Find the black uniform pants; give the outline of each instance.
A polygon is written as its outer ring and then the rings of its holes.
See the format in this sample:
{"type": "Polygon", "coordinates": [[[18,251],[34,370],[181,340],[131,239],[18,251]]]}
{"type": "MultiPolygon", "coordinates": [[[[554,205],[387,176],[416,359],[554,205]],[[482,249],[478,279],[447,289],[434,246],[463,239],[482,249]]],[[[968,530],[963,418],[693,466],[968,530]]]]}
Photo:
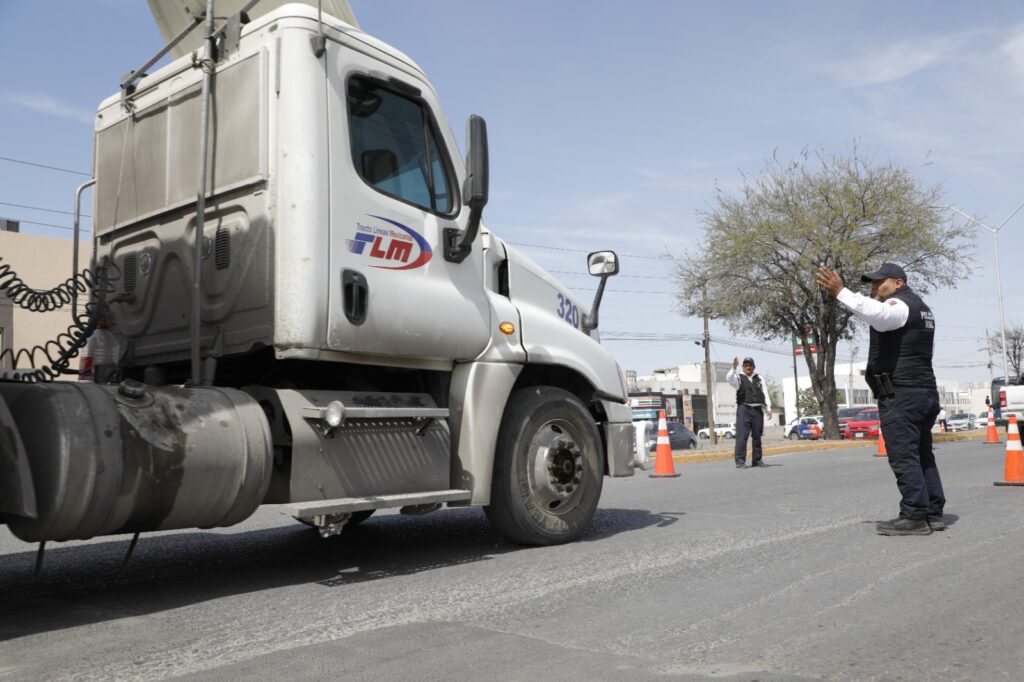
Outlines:
{"type": "Polygon", "coordinates": [[[762,437],[764,416],[762,406],[752,406],[740,403],[737,408],[736,430],[734,456],[737,464],[744,464],[746,459],[746,449],[748,437],[752,437],[752,462],[760,462],[762,458],[762,437]]]}
{"type": "Polygon", "coordinates": [[[945,500],[942,486],[933,451],[931,429],[940,410],[937,391],[932,388],[913,388],[895,387],[895,394],[878,400],[881,430],[884,437],[890,466],[895,475],[897,484],[902,497],[899,517],[924,521],[929,516],[942,516],[945,500]]]}

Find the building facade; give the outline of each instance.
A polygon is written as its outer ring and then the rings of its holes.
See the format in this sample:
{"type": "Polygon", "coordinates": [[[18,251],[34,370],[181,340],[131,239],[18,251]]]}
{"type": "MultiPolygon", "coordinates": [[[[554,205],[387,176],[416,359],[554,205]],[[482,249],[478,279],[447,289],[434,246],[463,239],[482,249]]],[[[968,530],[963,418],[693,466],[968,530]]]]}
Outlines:
{"type": "MultiPolygon", "coordinates": [[[[672,412],[677,412],[675,419],[696,430],[708,426],[707,409],[707,393],[704,363],[688,363],[674,367],[654,370],[650,375],[639,375],[631,369],[625,372],[628,389],[635,418],[650,418],[650,411],[654,409],[652,399],[659,398],[668,418],[673,419],[672,412]]],[[[717,362],[712,364],[713,389],[711,393],[714,422],[719,423],[734,423],[736,416],[736,391],[726,381],[726,375],[732,367],[731,363],[717,362]]]]}

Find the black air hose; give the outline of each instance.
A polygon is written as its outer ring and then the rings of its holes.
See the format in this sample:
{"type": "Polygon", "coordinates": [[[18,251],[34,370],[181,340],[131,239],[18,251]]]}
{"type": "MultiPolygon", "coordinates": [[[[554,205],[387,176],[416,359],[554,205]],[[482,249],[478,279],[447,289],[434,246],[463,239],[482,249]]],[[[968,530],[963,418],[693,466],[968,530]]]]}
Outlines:
{"type": "Polygon", "coordinates": [[[113,292],[112,281],[108,276],[109,260],[105,258],[98,266],[85,270],[52,289],[45,291],[36,290],[27,286],[8,265],[0,264],[0,294],[5,295],[21,307],[34,312],[49,312],[71,303],[76,295],[91,290],[90,300],[85,304],[83,311],[75,316],[66,331],[46,343],[25,349],[7,349],[0,352],[0,380],[29,382],[33,383],[51,381],[62,374],[67,374],[70,363],[87,344],[100,319],[105,317],[107,308],[106,296],[113,292]],[[5,365],[10,365],[11,371],[2,370],[5,365]]]}

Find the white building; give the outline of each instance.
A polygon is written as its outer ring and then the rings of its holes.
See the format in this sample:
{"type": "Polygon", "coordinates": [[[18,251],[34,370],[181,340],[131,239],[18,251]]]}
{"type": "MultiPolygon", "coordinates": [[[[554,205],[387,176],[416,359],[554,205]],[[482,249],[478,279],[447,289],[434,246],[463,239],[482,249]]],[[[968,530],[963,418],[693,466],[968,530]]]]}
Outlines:
{"type": "MultiPolygon", "coordinates": [[[[696,395],[706,395],[705,367],[704,363],[687,363],[676,367],[654,370],[650,375],[639,375],[627,371],[628,388],[631,392],[649,391],[667,394],[696,395]]],[[[726,362],[713,362],[712,367],[714,419],[716,423],[735,423],[736,413],[736,390],[729,386],[725,378],[732,365],[726,362]]]]}
{"type": "MultiPolygon", "coordinates": [[[[973,383],[964,387],[960,381],[938,378],[936,380],[939,394],[940,404],[949,414],[960,412],[975,413],[988,411],[984,401],[989,394],[988,383],[973,383]]],[[[841,404],[850,405],[872,405],[876,403],[864,378],[866,362],[837,363],[834,370],[836,389],[842,397],[841,404]]],[[[786,414],[795,416],[796,399],[797,393],[794,389],[794,378],[790,376],[782,380],[786,414]]],[[[810,376],[805,374],[797,376],[797,385],[799,392],[811,387],[810,376]]]]}

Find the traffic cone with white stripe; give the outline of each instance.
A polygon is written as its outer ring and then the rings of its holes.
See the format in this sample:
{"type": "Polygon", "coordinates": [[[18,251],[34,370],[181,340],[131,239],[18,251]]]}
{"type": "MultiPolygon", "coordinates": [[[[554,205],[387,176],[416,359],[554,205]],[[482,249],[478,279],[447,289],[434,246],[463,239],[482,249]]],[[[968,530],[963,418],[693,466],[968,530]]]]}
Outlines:
{"type": "Polygon", "coordinates": [[[667,426],[665,411],[660,411],[659,416],[659,425],[656,452],[655,467],[654,471],[648,475],[651,477],[677,477],[681,475],[675,472],[667,426]]]}
{"type": "Polygon", "coordinates": [[[1001,442],[998,437],[998,434],[995,423],[994,412],[990,406],[988,413],[986,444],[1000,444],[1001,442]]]}
{"type": "Polygon", "coordinates": [[[1024,448],[1022,448],[1017,422],[1016,415],[1012,413],[1009,417],[1004,477],[1004,481],[993,482],[997,486],[1013,486],[1024,487],[1024,448]]]}
{"type": "Polygon", "coordinates": [[[885,442],[883,434],[880,428],[879,430],[879,434],[876,454],[874,455],[877,457],[887,457],[887,451],[885,442]]]}

